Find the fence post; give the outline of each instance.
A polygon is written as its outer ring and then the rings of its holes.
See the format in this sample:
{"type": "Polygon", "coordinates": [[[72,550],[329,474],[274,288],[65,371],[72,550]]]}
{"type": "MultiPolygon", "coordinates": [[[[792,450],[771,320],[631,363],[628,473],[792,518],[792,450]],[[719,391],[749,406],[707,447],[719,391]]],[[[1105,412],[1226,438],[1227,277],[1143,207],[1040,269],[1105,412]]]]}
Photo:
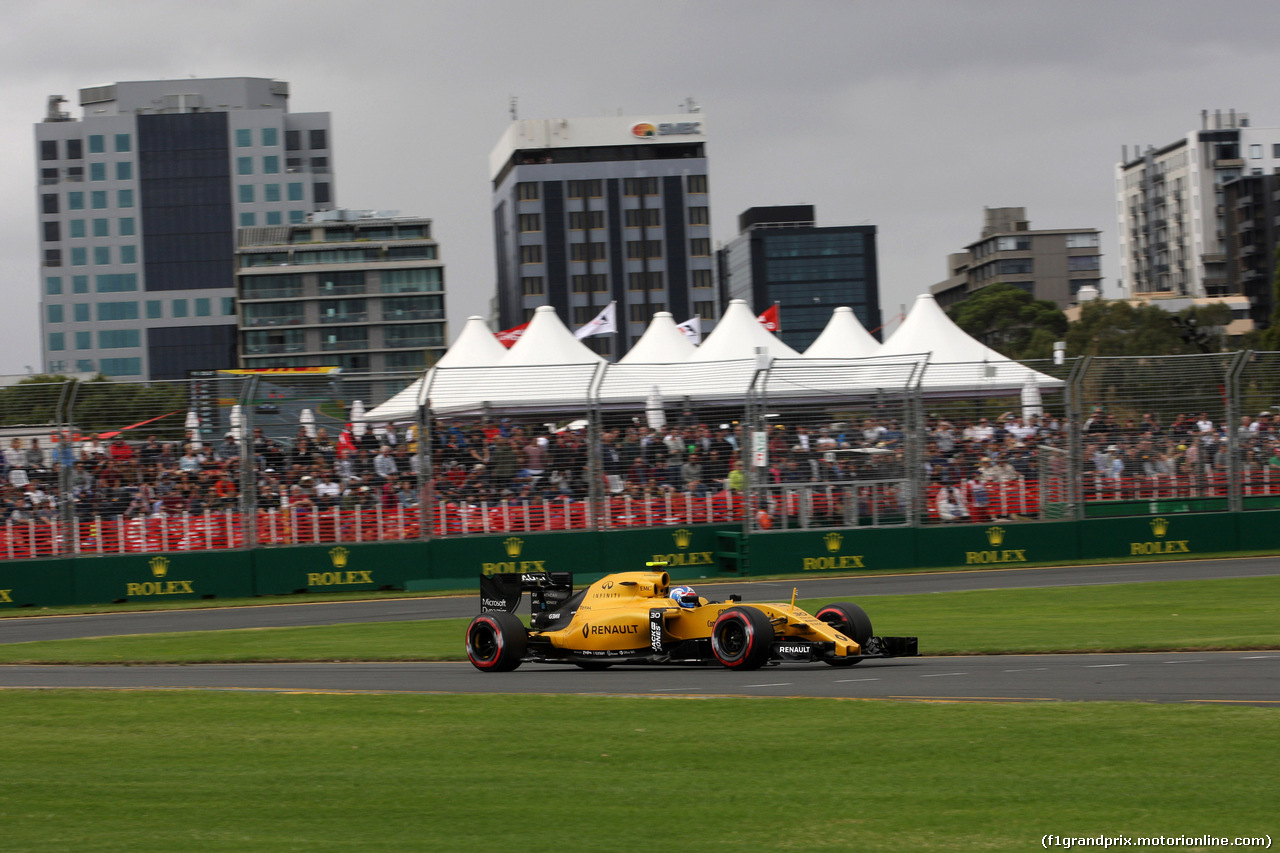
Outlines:
{"type": "Polygon", "coordinates": [[[242,387],[243,391],[240,396],[242,411],[241,419],[240,476],[240,507],[244,545],[247,550],[258,545],[257,517],[257,475],[254,452],[253,421],[254,406],[253,401],[256,397],[259,380],[258,376],[250,376],[242,387]]]}
{"type": "Polygon", "coordinates": [[[1073,506],[1073,515],[1076,520],[1085,520],[1085,505],[1083,491],[1083,470],[1082,399],[1084,378],[1087,374],[1091,356],[1084,356],[1077,359],[1068,377],[1064,397],[1063,425],[1067,432],[1067,486],[1069,498],[1073,506]]]}
{"type": "Polygon", "coordinates": [[[1252,351],[1238,351],[1233,354],[1227,369],[1225,381],[1226,413],[1226,429],[1228,446],[1227,461],[1227,488],[1228,512],[1239,512],[1243,510],[1243,469],[1241,464],[1244,446],[1239,433],[1240,416],[1242,407],[1240,397],[1240,380],[1245,367],[1252,357],[1252,351]]]}

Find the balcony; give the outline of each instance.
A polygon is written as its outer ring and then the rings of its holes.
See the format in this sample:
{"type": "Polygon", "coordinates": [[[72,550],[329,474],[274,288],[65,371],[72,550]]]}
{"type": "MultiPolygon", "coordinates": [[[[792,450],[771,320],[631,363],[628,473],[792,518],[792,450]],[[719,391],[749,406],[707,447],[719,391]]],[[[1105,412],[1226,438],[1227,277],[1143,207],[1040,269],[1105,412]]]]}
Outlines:
{"type": "Polygon", "coordinates": [[[330,314],[320,316],[320,321],[323,324],[338,323],[348,324],[353,323],[362,323],[368,321],[368,312],[360,312],[358,313],[330,314]]]}
{"type": "Polygon", "coordinates": [[[382,318],[384,322],[407,321],[436,320],[444,320],[444,309],[421,309],[419,310],[399,311],[384,311],[382,318]]]}
{"type": "Polygon", "coordinates": [[[304,318],[301,314],[282,317],[263,317],[245,318],[244,323],[244,327],[277,327],[301,325],[304,323],[304,318]]]}
{"type": "Polygon", "coordinates": [[[368,342],[367,338],[352,340],[328,341],[322,341],[320,349],[323,351],[340,351],[363,350],[368,349],[368,342]]]}
{"type": "Polygon", "coordinates": [[[280,344],[249,344],[245,346],[245,353],[251,355],[270,354],[293,353],[301,352],[305,350],[305,345],[302,343],[282,343],[280,344]]]}
{"type": "Polygon", "coordinates": [[[1243,168],[1245,164],[1243,159],[1237,158],[1224,158],[1215,160],[1213,166],[1216,169],[1243,168]]]}

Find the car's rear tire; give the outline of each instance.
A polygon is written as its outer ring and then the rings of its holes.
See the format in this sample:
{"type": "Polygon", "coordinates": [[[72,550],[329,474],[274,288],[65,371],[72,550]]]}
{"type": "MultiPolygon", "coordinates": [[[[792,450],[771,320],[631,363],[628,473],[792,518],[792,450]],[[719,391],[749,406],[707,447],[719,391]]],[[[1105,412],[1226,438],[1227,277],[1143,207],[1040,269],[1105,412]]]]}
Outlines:
{"type": "MultiPolygon", "coordinates": [[[[820,620],[827,623],[841,633],[857,642],[861,646],[874,635],[870,619],[863,609],[853,603],[834,603],[821,608],[815,615],[820,620]]],[[[833,658],[825,661],[832,666],[854,666],[862,661],[858,658],[833,658]]]]}
{"type": "Polygon", "coordinates": [[[712,627],[711,642],[713,652],[718,662],[731,669],[746,670],[757,669],[769,661],[774,637],[773,627],[769,618],[764,612],[752,607],[734,607],[722,611],[712,627]]]}
{"type": "Polygon", "coordinates": [[[487,672],[506,672],[514,670],[521,664],[527,649],[528,631],[517,617],[509,613],[498,611],[479,614],[473,619],[466,632],[466,649],[469,661],[478,669],[487,672]]]}

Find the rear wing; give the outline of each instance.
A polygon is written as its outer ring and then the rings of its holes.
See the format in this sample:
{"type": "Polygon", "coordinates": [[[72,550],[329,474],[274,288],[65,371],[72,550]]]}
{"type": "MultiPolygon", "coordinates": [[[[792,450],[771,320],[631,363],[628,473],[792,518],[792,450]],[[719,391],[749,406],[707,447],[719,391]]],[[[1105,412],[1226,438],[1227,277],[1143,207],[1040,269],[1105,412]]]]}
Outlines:
{"type": "Polygon", "coordinates": [[[526,591],[530,592],[532,612],[538,613],[556,610],[573,595],[573,574],[569,572],[535,572],[531,573],[503,573],[480,576],[480,603],[482,612],[495,611],[516,612],[526,591]]]}

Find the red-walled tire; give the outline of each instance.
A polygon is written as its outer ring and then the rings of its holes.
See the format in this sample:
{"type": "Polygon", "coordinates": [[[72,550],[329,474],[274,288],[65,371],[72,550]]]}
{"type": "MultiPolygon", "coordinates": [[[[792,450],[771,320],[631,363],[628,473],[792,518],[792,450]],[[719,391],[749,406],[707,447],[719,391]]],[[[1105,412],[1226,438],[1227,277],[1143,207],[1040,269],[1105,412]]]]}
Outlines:
{"type": "MultiPolygon", "coordinates": [[[[861,646],[874,635],[870,619],[863,609],[853,603],[833,603],[822,608],[814,615],[820,620],[827,623],[841,633],[857,642],[861,646]]],[[[833,658],[826,661],[832,666],[851,666],[860,663],[860,659],[833,658]]]]}
{"type": "Polygon", "coordinates": [[[716,620],[711,633],[712,650],[717,660],[727,668],[742,670],[758,669],[769,660],[774,636],[772,625],[767,615],[758,609],[750,607],[733,607],[723,611],[716,620]]]}
{"type": "Polygon", "coordinates": [[[466,649],[469,661],[478,669],[487,672],[507,672],[516,669],[521,663],[526,652],[528,635],[527,629],[515,615],[498,611],[479,614],[471,621],[466,634],[466,649]]]}

